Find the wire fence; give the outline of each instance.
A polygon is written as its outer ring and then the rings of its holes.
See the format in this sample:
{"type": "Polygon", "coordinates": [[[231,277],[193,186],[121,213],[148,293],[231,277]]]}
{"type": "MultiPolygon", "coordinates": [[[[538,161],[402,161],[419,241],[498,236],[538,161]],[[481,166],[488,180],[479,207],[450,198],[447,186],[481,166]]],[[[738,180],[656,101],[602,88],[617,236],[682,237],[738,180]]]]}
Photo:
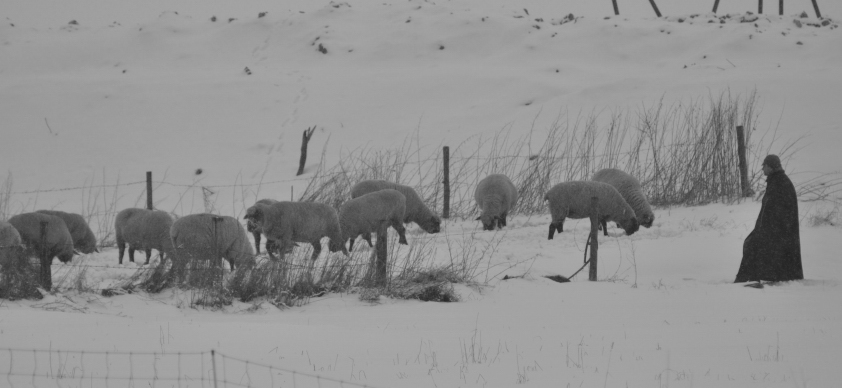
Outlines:
{"type": "Polygon", "coordinates": [[[199,387],[218,388],[235,387],[253,388],[293,387],[347,387],[376,388],[371,385],[314,373],[302,372],[230,356],[213,350],[201,352],[125,352],[40,349],[0,348],[0,384],[9,388],[54,386],[61,387],[175,387],[186,388],[199,387]]]}

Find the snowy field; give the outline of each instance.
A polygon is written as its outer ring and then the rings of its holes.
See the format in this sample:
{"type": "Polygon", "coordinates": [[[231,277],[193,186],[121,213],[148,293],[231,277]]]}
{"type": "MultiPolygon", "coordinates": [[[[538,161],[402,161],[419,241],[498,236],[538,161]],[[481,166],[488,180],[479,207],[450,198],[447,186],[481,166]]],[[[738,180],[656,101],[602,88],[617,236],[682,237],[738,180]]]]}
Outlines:
{"type": "MultiPolygon", "coordinates": [[[[799,138],[794,156],[782,162],[796,185],[820,174],[842,175],[842,116],[837,95],[842,88],[842,3],[818,0],[826,25],[816,17],[809,1],[786,1],[785,16],[777,16],[777,2],[767,1],[764,15],[756,16],[757,1],[723,0],[717,15],[709,14],[713,1],[658,1],[663,18],[656,18],[648,2],[618,1],[621,15],[614,17],[610,1],[480,0],[375,2],[266,1],[210,2],[184,0],[131,2],[6,0],[0,3],[0,111],[3,126],[0,156],[8,202],[3,217],[47,207],[92,215],[143,204],[145,171],[154,172],[156,207],[182,215],[204,211],[207,197],[218,213],[239,218],[256,199],[300,194],[321,160],[329,167],[360,148],[394,150],[410,139],[427,152],[509,129],[514,138],[548,130],[556,120],[573,121],[582,114],[623,111],[633,114],[643,105],[686,103],[727,93],[744,96],[756,91],[760,110],[752,137],[777,136],[770,153],[799,138]],[[305,176],[296,178],[301,131],[316,125],[305,176]]],[[[834,201],[800,202],[804,280],[755,290],[732,283],[740,262],[743,240],[753,227],[760,205],[757,201],[655,209],[655,225],[626,237],[614,226],[600,242],[600,283],[588,282],[586,272],[561,285],[545,275],[569,275],[580,268],[589,222],[569,220],[563,233],[547,241],[548,214],[515,216],[501,232],[484,232],[477,221],[456,219],[444,221],[442,234],[431,236],[409,227],[409,244],[431,241],[438,261],[452,260],[448,245],[472,243],[485,248],[475,284],[456,286],[460,302],[438,303],[391,299],[361,300],[359,294],[326,294],[301,307],[280,310],[267,303],[236,303],[222,311],[195,310],[176,292],[103,297],[92,293],[62,292],[39,301],[0,301],[0,349],[0,367],[0,386],[54,386],[55,380],[30,377],[47,369],[62,377],[61,386],[110,386],[101,376],[133,373],[133,386],[208,386],[209,358],[196,365],[173,354],[214,350],[230,357],[222,370],[231,386],[511,387],[833,387],[842,380],[837,360],[842,356],[842,267],[838,193],[834,201]],[[814,225],[812,218],[835,210],[835,225],[814,225]],[[176,368],[182,380],[145,381],[176,368]],[[235,358],[284,370],[247,369],[235,358]],[[30,349],[66,351],[49,357],[30,349]]],[[[73,259],[88,265],[88,286],[102,289],[133,273],[135,264],[118,265],[116,248],[73,259]]],[[[766,150],[754,150],[748,165],[757,172],[766,150]]],[[[101,215],[93,227],[101,233],[111,221],[101,215]]],[[[52,268],[57,283],[71,266],[52,268]]]]}

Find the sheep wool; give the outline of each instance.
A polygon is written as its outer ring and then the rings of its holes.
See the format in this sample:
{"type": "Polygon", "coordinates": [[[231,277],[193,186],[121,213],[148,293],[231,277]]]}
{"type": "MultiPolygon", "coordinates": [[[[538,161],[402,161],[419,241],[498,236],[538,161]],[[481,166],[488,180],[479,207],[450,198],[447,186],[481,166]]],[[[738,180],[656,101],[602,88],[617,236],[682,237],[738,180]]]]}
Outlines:
{"type": "Polygon", "coordinates": [[[390,182],[383,180],[368,180],[357,183],[351,188],[351,195],[353,199],[369,193],[387,189],[393,189],[398,191],[405,196],[406,202],[406,209],[403,222],[406,223],[414,222],[422,229],[428,233],[439,233],[441,221],[424,203],[416,191],[411,187],[390,182]]]}
{"type": "Polygon", "coordinates": [[[343,241],[349,241],[349,251],[353,249],[354,240],[362,234],[371,247],[370,233],[380,231],[392,226],[399,234],[399,243],[407,245],[403,221],[406,208],[406,197],[398,191],[391,189],[387,189],[366,194],[345,202],[340,208],[339,213],[340,226],[342,231],[343,241]]]}
{"type": "Polygon", "coordinates": [[[502,174],[491,174],[480,181],[475,190],[474,198],[481,212],[480,216],[476,219],[482,222],[484,230],[492,230],[506,226],[506,220],[509,212],[515,205],[518,198],[517,189],[508,177],[502,174]]]}
{"type": "Polygon", "coordinates": [[[98,252],[96,238],[88,224],[83,217],[79,214],[53,210],[39,210],[36,212],[56,216],[62,219],[65,223],[69,230],[76,250],[82,253],[88,254],[98,252]]]}
{"type": "Polygon", "coordinates": [[[173,224],[173,218],[168,212],[138,208],[128,208],[119,212],[115,219],[115,234],[119,252],[119,264],[122,264],[126,246],[129,246],[129,261],[134,262],[134,250],[143,250],[146,254],[146,264],[149,264],[152,248],[160,253],[162,260],[172,251],[173,246],[170,236],[170,229],[173,224]]]}
{"type": "Polygon", "coordinates": [[[10,263],[22,249],[22,242],[21,237],[16,228],[6,221],[0,221],[0,266],[4,267],[10,263]]]}
{"type": "Polygon", "coordinates": [[[254,263],[254,251],[248,239],[246,231],[236,218],[205,213],[183,216],[174,222],[170,231],[170,236],[177,252],[180,257],[188,257],[197,258],[219,255],[220,258],[227,260],[232,270],[239,266],[254,263]]]}
{"type": "Polygon", "coordinates": [[[40,256],[44,253],[41,264],[49,266],[52,262],[52,258],[56,257],[62,262],[67,262],[71,261],[74,254],[73,242],[69,231],[66,225],[62,219],[58,217],[41,213],[33,212],[31,213],[24,213],[11,217],[8,221],[18,232],[23,243],[29,248],[33,250],[40,256]],[[41,230],[42,222],[45,227],[45,235],[42,239],[41,230]]]}
{"type": "MultiPolygon", "coordinates": [[[[284,254],[292,250],[295,242],[311,243],[314,250],[311,257],[314,262],[321,252],[321,238],[326,237],[330,238],[329,247],[330,252],[342,251],[347,256],[348,252],[343,242],[337,210],[325,204],[312,202],[301,202],[281,201],[275,204],[256,206],[251,214],[247,213],[246,217],[259,223],[267,239],[273,240],[279,251],[282,259],[284,254]]],[[[270,258],[274,258],[271,251],[268,251],[270,258]]]]}
{"type": "Polygon", "coordinates": [[[637,218],[641,225],[647,228],[651,227],[654,221],[654,215],[650,206],[642,190],[639,180],[631,175],[621,170],[613,168],[606,168],[595,173],[591,180],[610,184],[615,187],[635,212],[637,218]]]}
{"type": "MultiPolygon", "coordinates": [[[[563,225],[565,218],[581,219],[590,217],[591,197],[598,197],[598,203],[599,221],[614,221],[624,229],[627,235],[631,235],[639,229],[639,225],[633,210],[614,187],[606,183],[590,181],[572,181],[555,185],[545,194],[544,198],[548,203],[552,218],[552,222],[549,227],[549,235],[548,239],[552,239],[555,231],[563,232],[563,225]]],[[[607,229],[603,232],[607,235],[607,229]]]]}

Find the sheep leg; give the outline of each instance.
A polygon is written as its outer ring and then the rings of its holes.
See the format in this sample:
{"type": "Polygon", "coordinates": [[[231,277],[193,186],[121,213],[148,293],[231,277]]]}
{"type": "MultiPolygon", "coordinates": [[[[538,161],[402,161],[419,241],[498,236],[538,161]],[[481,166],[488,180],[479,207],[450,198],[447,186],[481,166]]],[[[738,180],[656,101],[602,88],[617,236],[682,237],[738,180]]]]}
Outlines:
{"type": "Polygon", "coordinates": [[[352,249],[354,244],[355,239],[356,238],[353,237],[349,238],[349,245],[348,250],[349,252],[353,250],[352,249]]]}
{"type": "Polygon", "coordinates": [[[321,245],[320,241],[315,241],[317,242],[312,242],[311,244],[313,247],[313,253],[311,257],[311,263],[316,261],[320,254],[321,250],[321,245]]]}
{"type": "Polygon", "coordinates": [[[267,238],[265,245],[265,248],[266,252],[270,252],[277,249],[277,243],[272,240],[267,238]]]}
{"type": "Polygon", "coordinates": [[[507,212],[503,212],[500,218],[500,219],[499,223],[501,227],[503,227],[507,226],[507,212]]]}
{"type": "Polygon", "coordinates": [[[604,219],[600,220],[600,224],[604,232],[604,236],[608,236],[607,229],[607,223],[606,219],[602,218],[604,219]]]}
{"type": "Polygon", "coordinates": [[[135,248],[130,245],[128,250],[129,252],[129,258],[130,262],[134,262],[134,256],[135,248]]]}
{"type": "Polygon", "coordinates": [[[151,248],[146,248],[148,249],[145,249],[146,256],[146,260],[145,264],[149,264],[151,256],[151,248]]]}
{"type": "Polygon", "coordinates": [[[362,235],[364,240],[368,243],[369,247],[373,247],[374,246],[372,243],[371,237],[371,233],[369,232],[366,233],[362,235]]]}
{"type": "MultiPolygon", "coordinates": [[[[255,243],[256,253],[260,254],[261,233],[259,232],[253,232],[253,235],[255,243]]],[[[269,251],[269,246],[268,248],[269,242],[268,238],[266,244],[267,245],[266,250],[269,251]]]]}
{"type": "Polygon", "coordinates": [[[118,262],[120,265],[122,264],[126,246],[126,243],[124,242],[119,242],[118,240],[118,247],[119,253],[118,262]]]}
{"type": "Polygon", "coordinates": [[[405,235],[406,228],[400,220],[396,220],[391,223],[391,226],[398,232],[399,236],[399,243],[404,245],[408,245],[408,242],[405,235]]]}

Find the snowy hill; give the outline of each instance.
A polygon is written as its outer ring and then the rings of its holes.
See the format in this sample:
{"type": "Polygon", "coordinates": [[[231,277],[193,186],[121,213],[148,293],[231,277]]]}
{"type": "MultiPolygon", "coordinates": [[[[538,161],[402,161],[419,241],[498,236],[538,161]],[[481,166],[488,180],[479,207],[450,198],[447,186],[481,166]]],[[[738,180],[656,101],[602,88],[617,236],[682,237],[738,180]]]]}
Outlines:
{"type": "MultiPolygon", "coordinates": [[[[328,167],[362,147],[375,150],[399,149],[407,138],[428,152],[508,130],[515,139],[548,130],[554,122],[621,112],[632,117],[644,106],[686,104],[724,94],[759,97],[754,137],[779,138],[767,152],[783,152],[782,145],[803,137],[785,167],[796,183],[821,173],[841,173],[842,116],[836,96],[842,88],[842,4],[819,1],[824,19],[816,18],[808,2],[787,2],[785,16],[777,16],[777,2],[756,16],[756,1],[724,1],[715,15],[709,5],[687,0],[658,4],[665,17],[656,18],[646,2],[619,2],[621,16],[614,16],[609,1],[431,1],[369,2],[257,1],[220,3],[184,1],[104,2],[96,0],[57,2],[13,0],[0,3],[0,115],[3,127],[0,155],[9,193],[7,215],[44,208],[93,213],[143,204],[145,171],[154,171],[156,207],[184,215],[205,210],[203,186],[210,188],[217,211],[240,218],[255,199],[301,193],[323,157],[328,167]],[[302,130],[317,125],[305,176],[295,178],[302,130]]],[[[180,295],[122,295],[110,298],[67,292],[39,302],[0,302],[0,346],[12,348],[171,353],[215,349],[256,362],[371,386],[775,386],[834,386],[842,376],[835,362],[841,350],[842,317],[839,308],[841,228],[810,223],[811,216],[838,209],[838,201],[801,203],[805,281],[757,290],[732,284],[744,241],[760,208],[759,202],[656,209],[656,225],[627,237],[614,227],[602,241],[600,283],[588,283],[582,274],[567,285],[543,277],[578,270],[589,222],[571,222],[563,235],[546,241],[547,214],[515,217],[503,233],[482,232],[475,220],[449,220],[442,235],[428,237],[410,227],[410,243],[432,242],[437,260],[447,261],[460,243],[488,247],[477,287],[457,286],[462,300],[451,305],[381,298],[373,304],[354,294],[327,294],[304,306],[281,311],[270,305],[239,304],[223,312],[192,310],[180,295]]],[[[135,265],[116,266],[116,249],[88,256],[90,287],[105,287],[133,272],[135,265]]],[[[95,228],[106,228],[112,220],[102,216],[95,228]]],[[[756,172],[762,159],[753,158],[748,165],[756,172]]],[[[297,386],[318,386],[307,378],[297,386]]]]}

